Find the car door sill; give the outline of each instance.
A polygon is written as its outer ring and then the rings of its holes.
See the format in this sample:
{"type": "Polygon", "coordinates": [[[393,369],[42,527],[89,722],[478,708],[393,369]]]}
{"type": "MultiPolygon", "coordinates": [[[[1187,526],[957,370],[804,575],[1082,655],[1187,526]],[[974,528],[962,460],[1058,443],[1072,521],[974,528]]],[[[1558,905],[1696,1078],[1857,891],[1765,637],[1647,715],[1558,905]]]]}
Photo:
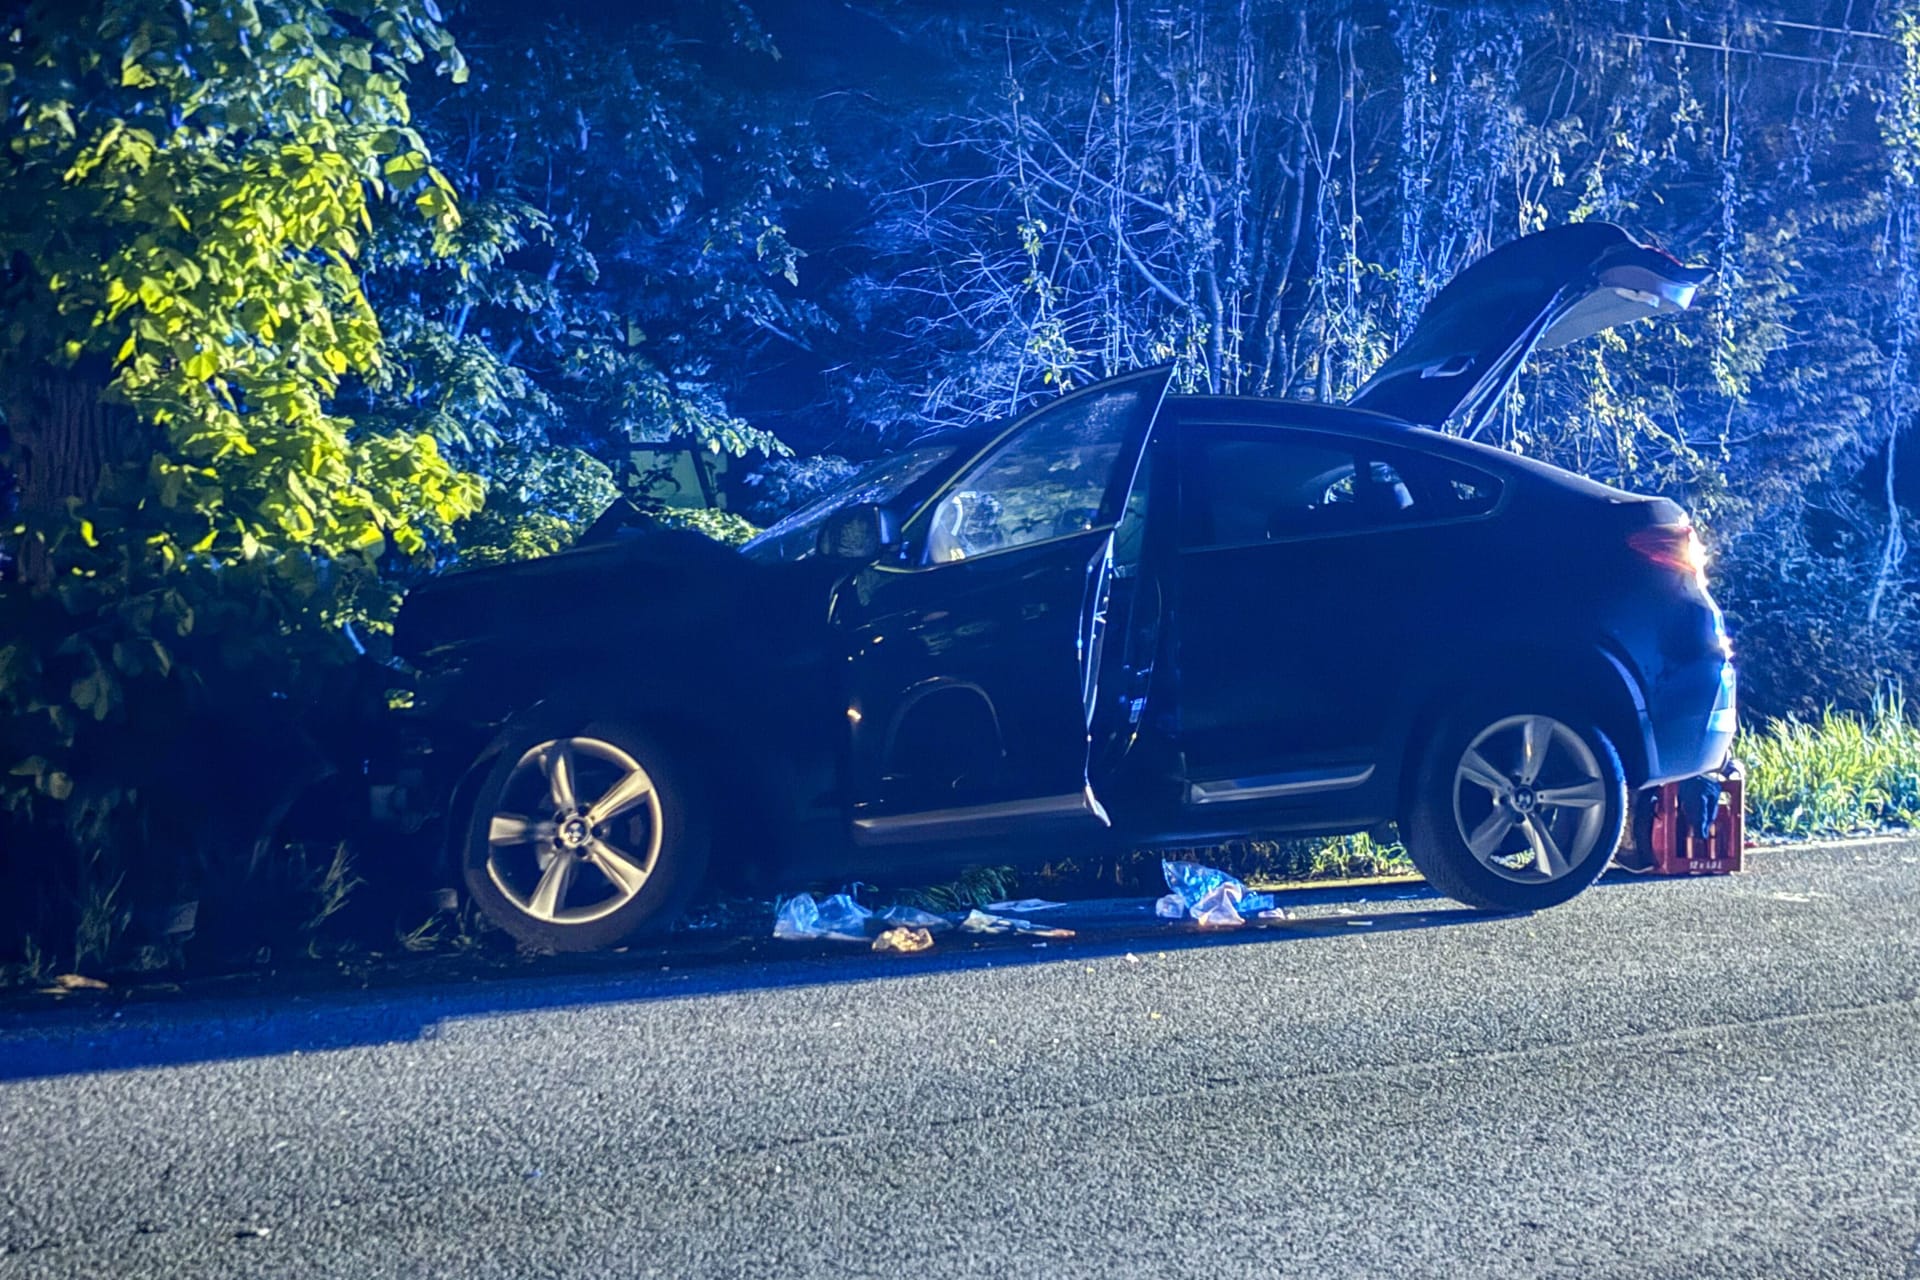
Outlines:
{"type": "Polygon", "coordinates": [[[1189,782],[1186,804],[1194,806],[1269,799],[1349,789],[1364,785],[1375,774],[1375,765],[1370,764],[1357,768],[1347,766],[1296,771],[1252,777],[1189,782]]]}
{"type": "Polygon", "coordinates": [[[855,843],[865,846],[908,843],[1008,834],[1063,825],[1091,823],[1110,828],[1111,820],[1088,786],[1078,793],[855,819],[851,827],[855,843]]]}

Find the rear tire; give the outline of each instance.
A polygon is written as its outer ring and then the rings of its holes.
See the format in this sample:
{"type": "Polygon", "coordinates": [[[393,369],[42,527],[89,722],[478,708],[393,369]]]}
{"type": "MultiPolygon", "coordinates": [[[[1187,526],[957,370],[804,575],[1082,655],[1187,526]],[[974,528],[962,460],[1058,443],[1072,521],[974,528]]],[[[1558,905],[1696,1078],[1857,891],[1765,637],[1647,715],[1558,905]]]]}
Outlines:
{"type": "Polygon", "coordinates": [[[1411,860],[1436,890],[1471,907],[1502,912],[1527,912],[1558,905],[1577,895],[1601,875],[1619,844],[1628,806],[1623,766],[1609,739],[1590,719],[1561,709],[1544,710],[1538,698],[1480,700],[1448,719],[1435,735],[1421,759],[1402,829],[1411,860]]]}
{"type": "Polygon", "coordinates": [[[611,947],[639,933],[665,931],[705,878],[710,842],[706,805],[683,757],[651,736],[619,723],[597,722],[575,727],[545,723],[518,731],[500,752],[476,794],[463,847],[462,872],[468,891],[489,918],[522,943],[552,951],[585,951],[611,947]]]}

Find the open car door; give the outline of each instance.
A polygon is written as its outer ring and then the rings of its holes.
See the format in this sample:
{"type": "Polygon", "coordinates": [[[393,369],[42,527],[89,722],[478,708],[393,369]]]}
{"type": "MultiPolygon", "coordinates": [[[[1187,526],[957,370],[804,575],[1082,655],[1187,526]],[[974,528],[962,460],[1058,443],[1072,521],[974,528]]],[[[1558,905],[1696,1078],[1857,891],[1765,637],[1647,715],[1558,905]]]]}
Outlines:
{"type": "Polygon", "coordinates": [[[846,642],[850,744],[848,763],[854,839],[863,845],[910,843],[1106,826],[1109,822],[1088,777],[1109,601],[1113,592],[1116,533],[1143,515],[1128,506],[1146,441],[1172,373],[1160,368],[1097,383],[1044,405],[999,434],[905,525],[900,551],[854,574],[835,594],[831,617],[846,642]]]}
{"type": "Polygon", "coordinates": [[[1710,271],[1684,265],[1661,250],[1641,244],[1618,226],[1590,221],[1551,228],[1505,243],[1458,274],[1433,298],[1408,341],[1356,392],[1349,405],[1435,428],[1453,420],[1469,436],[1498,403],[1531,351],[1560,347],[1623,323],[1686,309],[1710,271]]]}

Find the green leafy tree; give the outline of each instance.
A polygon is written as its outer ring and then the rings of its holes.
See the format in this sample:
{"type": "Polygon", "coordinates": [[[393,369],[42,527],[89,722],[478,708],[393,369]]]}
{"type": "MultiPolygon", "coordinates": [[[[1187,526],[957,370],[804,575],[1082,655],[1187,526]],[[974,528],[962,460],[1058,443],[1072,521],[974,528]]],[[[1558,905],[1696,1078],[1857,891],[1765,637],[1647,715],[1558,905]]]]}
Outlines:
{"type": "Polygon", "coordinates": [[[184,843],[216,794],[244,778],[231,753],[194,759],[196,725],[270,722],[274,706],[296,717],[353,653],[340,627],[386,617],[396,595],[379,566],[422,556],[479,506],[480,488],[421,430],[358,424],[332,408],[344,377],[379,377],[382,333],[356,272],[376,211],[403,209],[442,242],[459,227],[453,193],[409,123],[407,67],[426,63],[458,80],[465,68],[431,0],[241,0],[174,6],[132,0],[40,0],[11,19],[0,54],[6,199],[0,202],[6,329],[0,364],[7,467],[17,494],[11,573],[0,591],[0,715],[8,807],[53,843],[59,830],[87,857],[106,858],[120,837],[164,831],[184,843]]]}

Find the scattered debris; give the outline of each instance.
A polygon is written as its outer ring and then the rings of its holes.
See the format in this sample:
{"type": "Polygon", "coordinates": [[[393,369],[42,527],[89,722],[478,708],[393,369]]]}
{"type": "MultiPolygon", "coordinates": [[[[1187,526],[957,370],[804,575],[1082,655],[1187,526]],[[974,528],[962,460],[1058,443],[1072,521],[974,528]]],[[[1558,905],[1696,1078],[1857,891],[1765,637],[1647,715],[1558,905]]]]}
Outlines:
{"type": "MultiPolygon", "coordinates": [[[[936,913],[916,906],[897,904],[876,912],[860,904],[852,892],[843,892],[817,900],[805,892],[777,903],[773,935],[784,940],[827,940],[864,943],[873,927],[881,930],[871,943],[874,951],[916,952],[933,946],[933,933],[956,928],[969,933],[996,934],[1020,933],[1043,938],[1072,938],[1074,930],[1046,926],[1023,918],[972,910],[963,918],[936,913]]],[[[1066,905],[1036,898],[995,904],[1013,911],[1043,911],[1066,905]]]]}
{"type": "Polygon", "coordinates": [[[1230,927],[1242,924],[1248,914],[1264,919],[1286,919],[1285,910],[1277,906],[1272,894],[1250,892],[1240,880],[1218,869],[1191,862],[1163,860],[1163,874],[1171,892],[1156,902],[1156,914],[1167,919],[1190,918],[1205,927],[1230,927]]]}
{"type": "Polygon", "coordinates": [[[954,921],[948,917],[913,906],[903,905],[894,905],[877,912],[877,919],[890,925],[936,932],[954,928],[954,921]]]}
{"type": "Polygon", "coordinates": [[[255,1225],[247,1225],[237,1229],[234,1233],[235,1239],[266,1238],[271,1235],[271,1229],[265,1226],[255,1225]]]}
{"type": "Polygon", "coordinates": [[[106,990],[110,988],[107,982],[75,973],[66,973],[55,976],[48,987],[42,989],[44,993],[53,994],[64,993],[79,990],[106,990]]]}
{"type": "Polygon", "coordinates": [[[998,934],[1018,932],[1040,937],[1055,938],[1071,938],[1076,936],[1074,930],[1048,927],[1023,919],[989,914],[975,909],[959,922],[959,928],[964,932],[991,934],[998,934]]]}
{"type": "Polygon", "coordinates": [[[1230,927],[1242,925],[1245,921],[1236,906],[1245,891],[1238,881],[1228,880],[1212,887],[1196,902],[1189,905],[1189,915],[1202,927],[1230,927]]]}
{"type": "Polygon", "coordinates": [[[817,903],[811,894],[803,893],[781,903],[775,913],[774,937],[786,940],[828,940],[862,942],[866,941],[866,923],[874,914],[846,893],[835,894],[817,903]]]}
{"type": "Polygon", "coordinates": [[[985,909],[990,912],[999,913],[1029,913],[1062,908],[1066,905],[1062,902],[1031,898],[1018,900],[990,903],[985,909]]]}
{"type": "Polygon", "coordinates": [[[935,944],[932,935],[926,928],[894,927],[881,932],[872,942],[872,951],[907,954],[928,950],[935,944]]]}

